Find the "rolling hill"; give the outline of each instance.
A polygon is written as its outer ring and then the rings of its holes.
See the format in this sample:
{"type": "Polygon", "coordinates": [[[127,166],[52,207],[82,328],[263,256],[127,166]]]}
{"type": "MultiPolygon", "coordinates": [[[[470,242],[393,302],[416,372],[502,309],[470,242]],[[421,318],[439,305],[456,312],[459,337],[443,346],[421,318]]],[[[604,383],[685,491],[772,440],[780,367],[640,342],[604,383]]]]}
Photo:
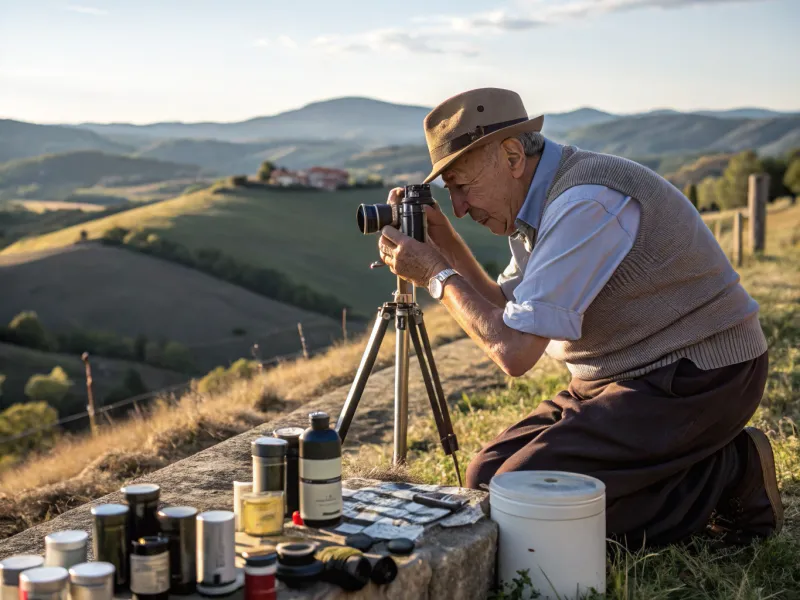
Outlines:
{"type": "MultiPolygon", "coordinates": [[[[6,376],[0,401],[0,411],[16,402],[23,402],[28,399],[24,394],[25,384],[32,375],[50,373],[54,367],[60,366],[74,383],[71,392],[79,397],[79,401],[73,402],[71,407],[61,407],[60,416],[85,410],[85,366],[79,356],[44,352],[10,344],[0,343],[0,372],[6,376]]],[[[92,356],[91,360],[94,395],[98,406],[102,405],[105,398],[123,382],[127,371],[132,369],[138,372],[147,390],[156,390],[187,381],[188,375],[139,363],[96,356],[92,356]]]]}
{"type": "MultiPolygon", "coordinates": [[[[390,300],[397,281],[386,268],[369,270],[370,263],[377,259],[377,235],[361,235],[356,224],[357,205],[386,202],[386,189],[358,189],[333,192],[265,190],[216,187],[91,221],[50,234],[18,241],[2,251],[0,258],[14,259],[16,254],[70,246],[78,239],[81,230],[86,230],[90,238],[96,238],[112,227],[153,229],[164,238],[173,240],[193,249],[213,247],[249,264],[277,269],[298,283],[303,283],[317,291],[332,294],[367,315],[372,315],[380,303],[390,300]]],[[[462,220],[454,219],[454,224],[481,261],[493,260],[504,266],[508,259],[507,239],[497,237],[467,218],[462,220]]],[[[435,189],[434,194],[447,214],[453,215],[446,191],[435,189]]],[[[420,301],[426,301],[425,294],[420,294],[420,301]]],[[[141,281],[142,290],[150,287],[141,281]]],[[[31,282],[39,279],[31,275],[31,282]]]]}
{"type": "Polygon", "coordinates": [[[88,243],[30,253],[0,256],[0,322],[9,322],[14,315],[24,310],[35,310],[47,329],[58,332],[78,327],[113,331],[129,337],[145,334],[150,340],[173,340],[188,346],[198,370],[205,371],[243,356],[249,357],[251,345],[258,341],[264,358],[301,350],[296,327],[297,322],[304,322],[306,339],[313,348],[323,345],[340,336],[340,324],[335,320],[274,301],[195,270],[128,250],[88,243]]]}
{"type": "Polygon", "coordinates": [[[129,146],[113,142],[91,131],[64,126],[41,125],[0,118],[0,163],[11,160],[38,156],[43,154],[62,153],[77,150],[90,150],[113,153],[124,154],[130,151],[129,146]]]}
{"type": "Polygon", "coordinates": [[[63,200],[77,188],[90,187],[97,184],[120,185],[144,184],[167,180],[199,177],[202,172],[201,167],[104,153],[92,150],[80,150],[58,154],[49,154],[36,157],[10,161],[0,165],[0,199],[21,198],[30,197],[47,200],[63,200]]]}
{"type": "Polygon", "coordinates": [[[155,138],[211,138],[226,141],[255,141],[269,139],[291,139],[318,140],[322,139],[361,140],[377,145],[424,141],[421,125],[424,117],[430,109],[420,106],[403,105],[357,97],[348,97],[311,103],[298,109],[233,123],[157,123],[139,126],[121,123],[107,124],[83,123],[79,127],[103,134],[148,136],[155,138]]]}

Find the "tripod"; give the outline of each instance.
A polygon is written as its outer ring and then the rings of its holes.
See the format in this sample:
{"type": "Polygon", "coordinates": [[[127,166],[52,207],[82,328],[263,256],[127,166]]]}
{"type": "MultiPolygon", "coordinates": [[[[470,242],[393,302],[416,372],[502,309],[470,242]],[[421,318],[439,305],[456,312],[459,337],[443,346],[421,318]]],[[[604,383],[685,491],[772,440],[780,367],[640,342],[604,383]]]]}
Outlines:
{"type": "Polygon", "coordinates": [[[393,465],[405,463],[407,451],[409,348],[409,336],[414,347],[425,385],[442,447],[446,455],[452,456],[459,486],[463,487],[456,454],[458,443],[452,425],[448,408],[435,363],[422,312],[415,300],[415,290],[413,284],[397,277],[398,287],[394,295],[394,301],[385,303],[378,309],[377,317],[356,375],[336,425],[336,429],[343,444],[369,376],[373,368],[390,320],[394,319],[396,332],[393,465]]]}

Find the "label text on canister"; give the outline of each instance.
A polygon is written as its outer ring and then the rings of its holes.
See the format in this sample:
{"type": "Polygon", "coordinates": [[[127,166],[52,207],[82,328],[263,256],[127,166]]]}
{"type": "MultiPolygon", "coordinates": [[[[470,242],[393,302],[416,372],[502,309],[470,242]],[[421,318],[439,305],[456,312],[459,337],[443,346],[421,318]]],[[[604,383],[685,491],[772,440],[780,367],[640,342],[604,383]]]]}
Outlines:
{"type": "Polygon", "coordinates": [[[300,485],[302,489],[300,511],[302,519],[323,520],[335,518],[341,515],[342,504],[341,481],[341,458],[325,460],[318,460],[300,459],[299,464],[300,485]]]}
{"type": "Polygon", "coordinates": [[[137,594],[149,595],[162,593],[168,590],[170,585],[169,552],[164,552],[160,554],[148,556],[130,555],[130,562],[131,569],[130,578],[131,591],[137,594]]]}

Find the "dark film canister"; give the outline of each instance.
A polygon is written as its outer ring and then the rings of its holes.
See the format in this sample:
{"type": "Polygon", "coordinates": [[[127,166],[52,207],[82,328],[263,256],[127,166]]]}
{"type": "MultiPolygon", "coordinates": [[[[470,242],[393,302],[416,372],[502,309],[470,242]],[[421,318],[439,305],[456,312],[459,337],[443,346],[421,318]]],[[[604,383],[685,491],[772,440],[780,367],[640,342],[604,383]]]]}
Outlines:
{"type": "Polygon", "coordinates": [[[286,506],[285,517],[290,517],[294,512],[299,510],[299,445],[300,437],[303,433],[304,429],[300,427],[287,427],[276,429],[273,433],[274,437],[284,440],[288,443],[286,458],[286,475],[285,482],[286,484],[285,495],[286,506]]]}
{"type": "Polygon", "coordinates": [[[133,540],[131,544],[130,567],[130,586],[133,600],[168,600],[170,584],[169,549],[169,542],[167,538],[161,535],[143,537],[137,540],[133,540]]]}
{"type": "Polygon", "coordinates": [[[114,579],[114,587],[117,592],[127,589],[129,582],[129,555],[130,543],[128,522],[130,511],[129,506],[121,504],[100,504],[92,507],[91,512],[93,516],[93,530],[92,539],[94,560],[113,564],[115,568],[114,579]]]}
{"type": "Polygon", "coordinates": [[[154,536],[161,532],[157,517],[157,512],[160,494],[160,487],[156,484],[147,483],[143,484],[133,484],[120,488],[130,509],[129,526],[131,541],[147,536],[154,536]]]}
{"type": "Polygon", "coordinates": [[[196,589],[196,523],[197,509],[188,506],[165,507],[158,512],[158,518],[163,535],[169,539],[170,580],[170,593],[182,595],[194,593],[196,589]]]}

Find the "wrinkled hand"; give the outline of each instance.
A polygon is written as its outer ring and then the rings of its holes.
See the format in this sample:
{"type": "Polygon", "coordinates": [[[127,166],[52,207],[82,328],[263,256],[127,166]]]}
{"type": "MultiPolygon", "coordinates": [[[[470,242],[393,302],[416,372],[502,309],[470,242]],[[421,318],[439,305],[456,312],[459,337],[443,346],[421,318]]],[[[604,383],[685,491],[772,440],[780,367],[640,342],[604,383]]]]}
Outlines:
{"type": "MultiPolygon", "coordinates": [[[[450,261],[449,254],[455,238],[455,230],[447,217],[442,211],[437,202],[432,206],[428,205],[424,206],[427,224],[428,239],[428,243],[432,244],[440,253],[450,261]]],[[[400,203],[404,197],[405,188],[401,187],[391,189],[388,198],[388,204],[392,205],[396,205],[400,203]]]]}
{"type": "Polygon", "coordinates": [[[449,266],[439,251],[430,244],[422,243],[404,234],[392,226],[385,226],[381,231],[378,246],[381,259],[391,270],[395,274],[419,287],[427,287],[430,278],[449,266]]]}

